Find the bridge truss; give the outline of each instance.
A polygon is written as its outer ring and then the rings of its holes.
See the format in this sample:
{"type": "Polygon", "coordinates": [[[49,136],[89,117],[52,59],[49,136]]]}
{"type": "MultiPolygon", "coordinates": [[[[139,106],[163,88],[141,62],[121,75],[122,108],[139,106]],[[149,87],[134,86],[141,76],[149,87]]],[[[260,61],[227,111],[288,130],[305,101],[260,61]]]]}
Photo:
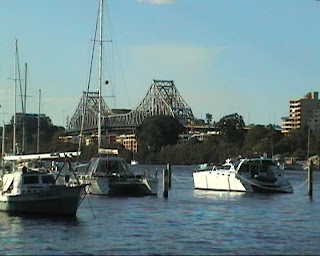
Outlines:
{"type": "MultiPolygon", "coordinates": [[[[125,114],[114,114],[112,111],[102,99],[102,110],[101,114],[102,118],[102,126],[106,128],[109,127],[114,127],[129,126],[134,127],[139,125],[147,118],[151,116],[162,115],[169,115],[178,119],[184,126],[194,119],[194,117],[191,109],[183,99],[175,86],[173,81],[161,80],[153,80],[153,81],[144,98],[135,109],[125,114]]],[[[84,109],[86,109],[86,113],[84,121],[84,130],[93,129],[97,127],[98,119],[98,93],[90,92],[88,93],[84,92],[79,104],[73,116],[70,120],[68,127],[69,130],[80,131],[83,113],[84,109]]]]}
{"type": "MultiPolygon", "coordinates": [[[[83,94],[77,108],[68,125],[68,130],[73,130],[80,131],[82,123],[82,117],[85,109],[84,128],[87,129],[97,129],[98,123],[99,98],[99,92],[83,92],[83,94]]],[[[107,116],[111,115],[112,113],[111,109],[107,105],[101,97],[101,109],[102,123],[104,123],[107,116]]]]}

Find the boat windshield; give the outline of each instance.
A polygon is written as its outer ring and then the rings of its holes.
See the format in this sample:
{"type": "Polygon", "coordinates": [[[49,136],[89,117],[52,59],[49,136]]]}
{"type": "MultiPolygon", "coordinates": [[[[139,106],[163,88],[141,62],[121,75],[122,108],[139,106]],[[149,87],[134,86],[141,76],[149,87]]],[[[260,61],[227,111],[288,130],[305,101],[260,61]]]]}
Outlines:
{"type": "Polygon", "coordinates": [[[236,159],[233,164],[233,165],[236,170],[241,161],[241,159],[236,159]]]}
{"type": "Polygon", "coordinates": [[[109,174],[115,173],[124,174],[125,172],[125,168],[121,161],[109,160],[111,161],[106,161],[104,162],[106,171],[109,174]]]}
{"type": "Polygon", "coordinates": [[[239,169],[239,173],[250,173],[251,177],[254,177],[255,175],[262,174],[266,175],[271,176],[273,175],[273,171],[274,167],[278,167],[276,163],[269,159],[260,159],[256,158],[258,159],[248,159],[244,161],[241,165],[239,169]]]}
{"type": "Polygon", "coordinates": [[[24,176],[23,179],[23,183],[26,184],[38,184],[39,182],[39,176],[24,176]]]}
{"type": "Polygon", "coordinates": [[[222,165],[221,170],[230,170],[231,169],[231,165],[225,164],[227,165],[222,165]]]}
{"type": "Polygon", "coordinates": [[[52,175],[43,175],[42,177],[41,175],[42,181],[42,183],[45,184],[54,184],[54,176],[52,175]]]}
{"type": "Polygon", "coordinates": [[[102,158],[96,158],[91,160],[88,170],[88,173],[94,173],[97,175],[111,175],[115,174],[124,175],[133,175],[133,174],[128,168],[126,164],[122,158],[118,157],[106,157],[102,158]]]}

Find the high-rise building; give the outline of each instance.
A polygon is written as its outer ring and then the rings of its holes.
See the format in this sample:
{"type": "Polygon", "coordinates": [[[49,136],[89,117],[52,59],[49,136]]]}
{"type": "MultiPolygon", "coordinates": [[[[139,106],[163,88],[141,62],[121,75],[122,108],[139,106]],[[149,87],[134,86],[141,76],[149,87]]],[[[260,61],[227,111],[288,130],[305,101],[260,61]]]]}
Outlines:
{"type": "Polygon", "coordinates": [[[320,101],[318,98],[318,92],[308,92],[303,98],[297,99],[291,99],[289,107],[290,110],[289,117],[282,117],[282,133],[286,134],[295,129],[299,129],[304,127],[308,127],[315,131],[320,131],[320,101]]]}

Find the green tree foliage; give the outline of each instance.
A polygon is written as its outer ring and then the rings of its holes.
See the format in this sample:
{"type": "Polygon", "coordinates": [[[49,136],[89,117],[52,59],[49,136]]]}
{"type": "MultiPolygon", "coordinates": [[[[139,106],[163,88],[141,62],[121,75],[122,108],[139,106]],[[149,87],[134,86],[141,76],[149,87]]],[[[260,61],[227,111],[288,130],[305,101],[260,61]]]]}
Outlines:
{"type": "Polygon", "coordinates": [[[310,156],[318,154],[319,156],[320,154],[320,132],[312,132],[311,130],[310,135],[310,141],[309,145],[310,153],[309,151],[310,156]]]}
{"type": "Polygon", "coordinates": [[[229,157],[237,156],[240,149],[237,145],[222,140],[221,136],[214,136],[210,137],[202,142],[194,140],[191,140],[184,144],[170,145],[163,148],[159,153],[158,163],[165,164],[165,163],[178,164],[194,164],[209,163],[218,164],[223,162],[229,157]]]}
{"type": "Polygon", "coordinates": [[[238,113],[235,113],[221,118],[219,122],[216,123],[217,128],[220,130],[221,134],[228,142],[233,143],[237,142],[238,143],[242,143],[244,138],[245,133],[243,129],[245,125],[242,116],[237,114],[238,113]]]}
{"type": "Polygon", "coordinates": [[[161,150],[161,148],[167,145],[172,145],[177,143],[178,137],[179,134],[184,132],[185,128],[178,120],[170,116],[154,116],[145,120],[142,125],[138,126],[136,131],[137,139],[141,146],[142,147],[146,147],[149,151],[153,152],[157,152],[161,150]]]}
{"type": "MultiPolygon", "coordinates": [[[[241,117],[236,114],[224,117],[217,123],[221,130],[221,134],[212,136],[207,138],[203,141],[199,141],[195,138],[191,139],[185,144],[168,145],[164,147],[158,152],[154,152],[147,158],[149,163],[153,163],[166,164],[164,163],[180,164],[221,163],[230,157],[235,158],[241,155],[247,157],[255,155],[262,155],[265,153],[270,157],[279,154],[283,156],[295,156],[301,159],[306,159],[308,146],[308,131],[304,129],[293,131],[288,135],[283,135],[278,127],[272,126],[251,125],[247,131],[242,129],[241,133],[239,127],[243,127],[243,122],[241,117]]],[[[320,133],[316,133],[311,131],[309,148],[310,150],[310,155],[320,154],[320,133]]]]}
{"type": "Polygon", "coordinates": [[[244,155],[246,155],[253,154],[257,149],[255,148],[257,144],[257,142],[261,142],[263,139],[267,137],[268,131],[266,127],[260,125],[256,125],[258,126],[255,126],[249,130],[248,130],[244,140],[243,146],[242,150],[244,155]]]}
{"type": "MultiPolygon", "coordinates": [[[[57,139],[64,131],[63,127],[53,125],[42,119],[40,119],[40,132],[39,136],[40,140],[40,153],[58,151],[66,151],[77,150],[77,146],[73,144],[67,143],[63,143],[57,139]]],[[[16,129],[16,142],[18,150],[17,152],[29,154],[36,153],[37,151],[37,136],[38,124],[38,120],[36,117],[26,119],[25,128],[26,134],[26,138],[25,152],[21,152],[22,148],[22,124],[18,122],[16,129]]],[[[5,143],[5,152],[11,152],[13,147],[12,148],[13,136],[13,125],[6,125],[5,130],[6,134],[5,135],[6,138],[5,143]]]]}
{"type": "Polygon", "coordinates": [[[212,114],[208,113],[206,113],[206,123],[209,124],[212,122],[212,114]]]}
{"type": "Polygon", "coordinates": [[[262,155],[266,153],[270,156],[276,154],[276,152],[282,152],[283,149],[286,150],[285,148],[281,149],[281,145],[285,147],[285,145],[278,143],[282,140],[284,136],[282,135],[280,131],[276,131],[273,126],[268,126],[256,125],[258,126],[253,126],[248,130],[243,143],[242,154],[247,156],[252,155],[262,155]]]}

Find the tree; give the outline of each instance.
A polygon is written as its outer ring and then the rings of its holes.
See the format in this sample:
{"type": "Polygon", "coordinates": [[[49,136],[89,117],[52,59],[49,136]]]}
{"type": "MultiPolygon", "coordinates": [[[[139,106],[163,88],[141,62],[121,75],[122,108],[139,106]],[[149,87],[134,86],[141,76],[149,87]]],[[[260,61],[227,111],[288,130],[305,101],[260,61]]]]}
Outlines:
{"type": "Polygon", "coordinates": [[[179,134],[185,131],[185,127],[176,119],[171,116],[154,116],[145,120],[141,125],[137,127],[136,136],[137,134],[137,139],[140,145],[141,151],[144,152],[144,157],[146,153],[146,149],[149,153],[153,152],[157,152],[161,150],[161,148],[167,145],[173,145],[177,143],[179,134]]]}
{"type": "Polygon", "coordinates": [[[208,113],[206,113],[206,123],[209,124],[212,122],[212,114],[208,113]]]}
{"type": "Polygon", "coordinates": [[[257,125],[248,130],[248,131],[245,137],[243,147],[243,152],[246,153],[253,153],[252,151],[254,147],[257,143],[267,136],[268,131],[267,128],[261,125],[257,125]]]}
{"type": "Polygon", "coordinates": [[[243,129],[245,125],[242,116],[237,114],[238,113],[234,113],[221,118],[219,122],[216,124],[218,129],[220,130],[221,134],[228,142],[233,142],[231,143],[237,142],[242,143],[244,138],[245,133],[243,129]]]}
{"type": "Polygon", "coordinates": [[[271,155],[284,153],[280,150],[284,149],[283,144],[277,144],[283,137],[280,131],[276,131],[273,126],[269,125],[269,126],[256,125],[251,127],[246,133],[242,149],[242,154],[246,155],[259,154],[261,155],[266,152],[270,157],[271,155]]]}

